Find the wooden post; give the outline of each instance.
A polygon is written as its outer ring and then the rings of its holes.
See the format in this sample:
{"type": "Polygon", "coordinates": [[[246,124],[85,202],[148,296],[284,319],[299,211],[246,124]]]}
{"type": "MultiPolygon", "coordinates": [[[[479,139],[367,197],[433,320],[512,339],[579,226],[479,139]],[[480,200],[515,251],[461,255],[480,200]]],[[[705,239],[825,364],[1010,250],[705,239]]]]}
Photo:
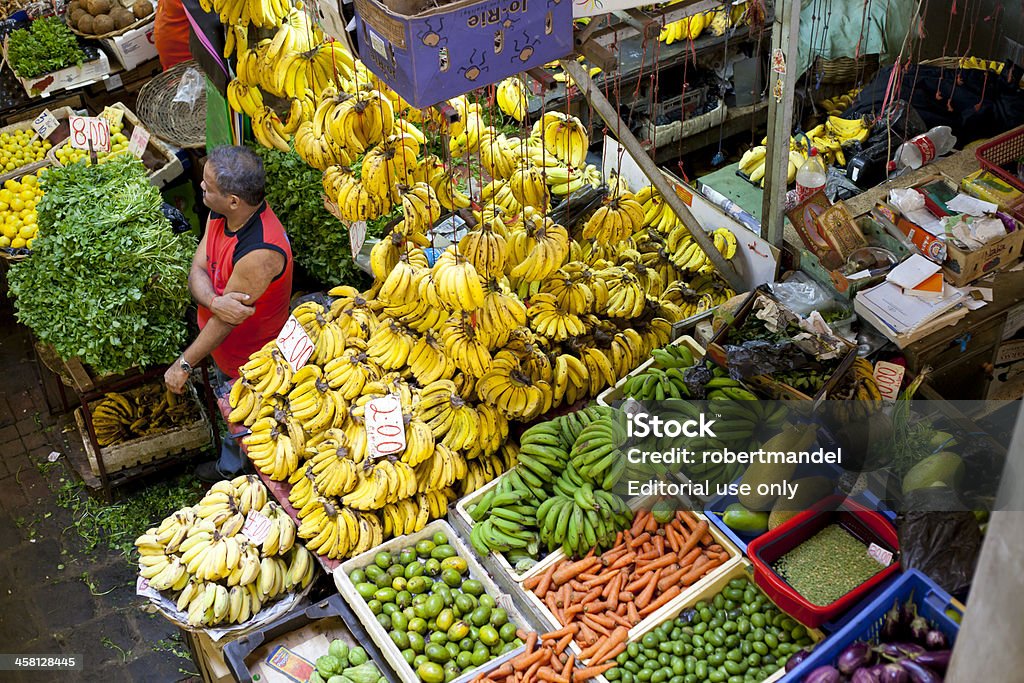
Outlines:
{"type": "Polygon", "coordinates": [[[795,86],[798,75],[798,36],[801,5],[800,0],[777,0],[771,44],[768,98],[768,136],[761,218],[764,227],[763,236],[776,247],[782,247],[785,197],[787,186],[790,141],[793,125],[795,86]],[[785,73],[779,73],[777,55],[782,55],[785,73]]]}
{"type": "Polygon", "coordinates": [[[714,246],[713,239],[705,232],[658,167],[643,149],[639,142],[621,119],[617,111],[594,84],[586,70],[574,60],[560,60],[561,66],[580,90],[594,111],[600,115],[609,129],[617,132],[620,142],[631,155],[642,171],[687,228],[696,242],[732,289],[742,293],[747,287],[732,263],[726,260],[714,246]]]}

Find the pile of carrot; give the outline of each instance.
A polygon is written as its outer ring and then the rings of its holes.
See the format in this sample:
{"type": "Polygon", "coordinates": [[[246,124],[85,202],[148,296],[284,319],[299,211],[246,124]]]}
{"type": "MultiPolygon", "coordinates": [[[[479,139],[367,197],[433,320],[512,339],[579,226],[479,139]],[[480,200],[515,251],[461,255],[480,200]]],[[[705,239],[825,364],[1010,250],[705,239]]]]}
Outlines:
{"type": "Polygon", "coordinates": [[[473,683],[584,683],[616,665],[614,661],[598,666],[594,665],[584,668],[576,668],[576,656],[565,651],[580,626],[574,624],[542,635],[535,632],[526,633],[521,630],[517,631],[519,638],[525,641],[525,651],[489,672],[478,674],[473,683]]]}
{"type": "Polygon", "coordinates": [[[590,554],[577,561],[563,560],[554,564],[543,573],[527,580],[522,584],[542,601],[561,624],[578,627],[573,636],[581,649],[580,660],[595,666],[604,665],[624,650],[629,629],[679,595],[683,590],[729,559],[729,553],[710,536],[707,520],[698,518],[688,511],[678,511],[668,523],[660,524],[649,511],[639,511],[629,529],[619,533],[614,546],[600,555],[590,554]]]}

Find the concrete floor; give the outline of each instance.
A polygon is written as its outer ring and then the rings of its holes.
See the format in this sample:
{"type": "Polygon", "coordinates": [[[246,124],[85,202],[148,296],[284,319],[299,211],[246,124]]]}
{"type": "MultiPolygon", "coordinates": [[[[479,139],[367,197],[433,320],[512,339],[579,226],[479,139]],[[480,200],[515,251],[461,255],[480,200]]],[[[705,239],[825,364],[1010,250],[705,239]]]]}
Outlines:
{"type": "Polygon", "coordinates": [[[81,655],[84,667],[78,672],[0,672],[0,681],[72,680],[77,681],[180,681],[192,678],[197,672],[178,629],[162,617],[143,611],[144,601],[135,594],[136,569],[121,552],[109,549],[103,538],[92,550],[78,532],[76,515],[67,507],[68,496],[86,496],[65,456],[74,449],[82,450],[82,441],[69,416],[51,416],[37,376],[27,331],[16,323],[4,280],[0,275],[0,365],[4,373],[0,385],[0,652],[14,655],[42,654],[81,655]]]}

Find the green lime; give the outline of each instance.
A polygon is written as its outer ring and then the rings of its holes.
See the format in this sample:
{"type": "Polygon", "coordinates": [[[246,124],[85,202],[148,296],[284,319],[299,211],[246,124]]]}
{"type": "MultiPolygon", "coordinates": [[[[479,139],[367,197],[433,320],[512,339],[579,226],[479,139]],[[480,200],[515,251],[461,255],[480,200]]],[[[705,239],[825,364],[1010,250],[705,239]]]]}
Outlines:
{"type": "Polygon", "coordinates": [[[487,647],[480,643],[479,643],[472,653],[471,659],[473,666],[481,666],[491,659],[491,655],[487,647]]]}
{"type": "Polygon", "coordinates": [[[478,606],[484,606],[493,609],[496,605],[495,599],[491,596],[486,594],[478,595],[478,606]]]}
{"type": "Polygon", "coordinates": [[[388,569],[392,563],[392,559],[389,553],[381,551],[376,554],[374,558],[374,564],[382,569],[388,569]]]}
{"type": "Polygon", "coordinates": [[[383,613],[376,615],[376,618],[381,627],[388,631],[391,629],[391,620],[390,615],[383,613]]]}
{"type": "Polygon", "coordinates": [[[455,596],[455,607],[458,612],[463,615],[467,614],[473,611],[478,603],[473,596],[464,593],[460,593],[455,596]]]}
{"type": "Polygon", "coordinates": [[[425,572],[424,565],[414,560],[413,562],[405,566],[404,577],[408,580],[422,576],[425,572]]]}
{"type": "Polygon", "coordinates": [[[500,627],[499,632],[500,639],[504,642],[509,643],[515,640],[517,630],[515,624],[508,622],[500,627]]]}
{"type": "Polygon", "coordinates": [[[421,635],[427,633],[427,624],[426,620],[418,616],[416,616],[409,620],[407,628],[408,631],[417,633],[421,635]]]}
{"type": "Polygon", "coordinates": [[[460,650],[457,644],[450,641],[444,644],[444,648],[447,650],[450,657],[450,661],[454,660],[460,654],[460,650]]]}
{"type": "Polygon", "coordinates": [[[505,609],[497,608],[491,611],[490,619],[490,623],[497,628],[499,628],[508,623],[508,615],[505,609]]]}
{"type": "Polygon", "coordinates": [[[482,606],[477,608],[470,614],[469,619],[474,626],[481,627],[488,623],[491,617],[492,610],[482,606]]]}
{"type": "Polygon", "coordinates": [[[428,578],[421,576],[413,576],[407,583],[406,587],[408,591],[415,595],[418,595],[426,592],[429,588],[431,584],[430,580],[428,578]]]}
{"type": "Polygon", "coordinates": [[[424,566],[426,574],[433,577],[438,575],[441,571],[441,567],[440,560],[432,558],[425,560],[424,566]]]}
{"type": "Polygon", "coordinates": [[[425,558],[430,557],[432,552],[436,546],[434,542],[428,539],[425,539],[418,542],[415,546],[415,550],[418,556],[418,557],[425,558]]]}
{"type": "Polygon", "coordinates": [[[482,582],[472,579],[465,581],[462,586],[462,591],[468,594],[478,597],[482,596],[484,593],[484,588],[482,582]]]}
{"type": "Polygon", "coordinates": [[[376,591],[373,597],[379,600],[383,603],[389,603],[394,601],[397,594],[396,589],[389,587],[383,587],[376,591]]]}
{"type": "Polygon", "coordinates": [[[450,568],[442,570],[441,575],[442,581],[451,588],[458,588],[462,583],[462,577],[460,573],[454,569],[450,568]]]}
{"type": "Polygon", "coordinates": [[[442,683],[445,679],[445,673],[442,666],[432,661],[428,661],[421,664],[417,667],[416,672],[420,679],[425,683],[442,683]]]}
{"type": "Polygon", "coordinates": [[[400,631],[407,631],[410,620],[401,612],[398,612],[391,615],[393,629],[400,631]]]}
{"type": "Polygon", "coordinates": [[[412,666],[415,659],[416,653],[412,649],[408,649],[403,650],[401,654],[408,665],[412,666]]]}
{"type": "Polygon", "coordinates": [[[375,615],[381,614],[383,610],[383,605],[380,601],[375,599],[370,599],[367,604],[371,612],[375,615]]]}
{"type": "Polygon", "coordinates": [[[417,554],[415,548],[409,547],[402,550],[399,555],[399,563],[406,566],[410,566],[414,563],[419,564],[417,561],[417,554]]]}
{"type": "Polygon", "coordinates": [[[399,607],[403,609],[407,607],[411,604],[412,599],[412,595],[410,591],[406,590],[400,590],[396,595],[395,602],[399,607]]]}
{"type": "Polygon", "coordinates": [[[355,585],[357,585],[366,581],[366,577],[365,572],[361,569],[356,569],[351,572],[349,576],[350,581],[355,585]]]}
{"type": "Polygon", "coordinates": [[[468,565],[465,559],[454,555],[453,557],[449,557],[442,560],[441,565],[442,570],[447,569],[453,569],[461,574],[466,572],[468,568],[468,565]]]}
{"type": "Polygon", "coordinates": [[[458,667],[463,670],[469,668],[472,664],[472,657],[471,652],[466,651],[462,650],[464,651],[460,651],[455,660],[458,667]]]}
{"type": "Polygon", "coordinates": [[[476,644],[474,640],[468,636],[463,638],[459,642],[460,650],[468,652],[472,652],[476,644]]]}

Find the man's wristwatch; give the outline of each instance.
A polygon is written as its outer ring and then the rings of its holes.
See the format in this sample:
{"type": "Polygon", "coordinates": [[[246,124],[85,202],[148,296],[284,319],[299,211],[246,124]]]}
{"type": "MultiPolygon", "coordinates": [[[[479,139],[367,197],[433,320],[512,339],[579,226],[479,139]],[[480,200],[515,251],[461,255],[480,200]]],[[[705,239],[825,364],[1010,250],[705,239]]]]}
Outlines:
{"type": "Polygon", "coordinates": [[[184,370],[187,374],[191,374],[193,369],[190,363],[182,356],[179,360],[179,364],[182,370],[184,370]]]}

